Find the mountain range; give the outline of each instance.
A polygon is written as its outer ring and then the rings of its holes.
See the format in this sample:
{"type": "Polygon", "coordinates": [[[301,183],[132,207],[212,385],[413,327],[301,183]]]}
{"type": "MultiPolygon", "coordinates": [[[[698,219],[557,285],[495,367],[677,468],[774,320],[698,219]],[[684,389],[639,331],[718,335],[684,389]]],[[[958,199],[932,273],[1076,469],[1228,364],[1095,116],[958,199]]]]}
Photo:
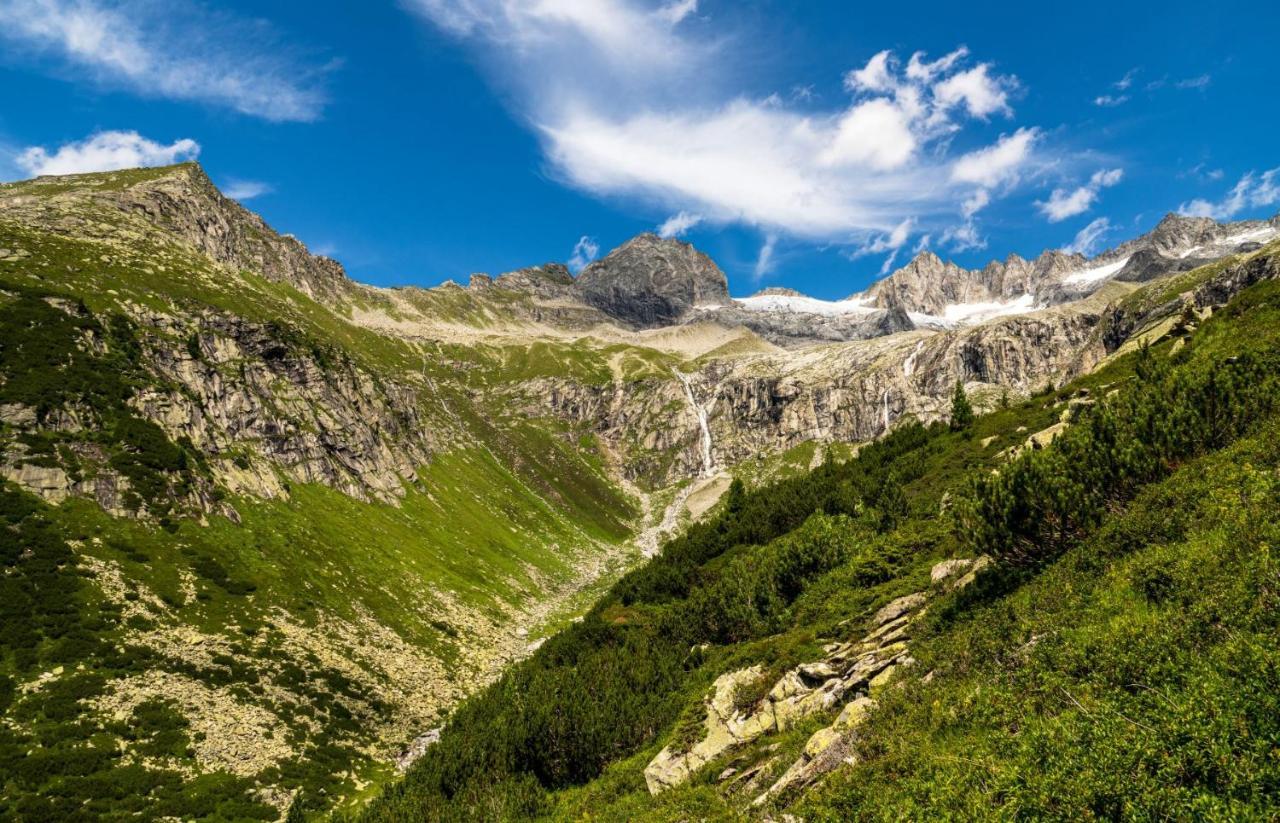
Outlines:
{"type": "MultiPolygon", "coordinates": [[[[425,289],[369,287],[221,193],[196,164],[0,184],[0,435],[6,518],[2,677],[4,814],[18,817],[274,819],[305,796],[308,810],[354,811],[442,740],[439,728],[500,679],[586,621],[641,619],[612,596],[681,541],[732,528],[734,507],[843,464],[879,478],[873,444],[954,419],[956,388],[993,427],[985,445],[941,474],[1048,447],[1099,395],[1124,381],[1097,382],[1160,344],[1170,349],[1246,290],[1276,277],[1280,219],[1228,223],[1169,214],[1147,233],[1093,257],[1053,250],[966,270],[927,251],[866,290],[832,302],[777,288],[734,299],[718,265],[690,244],[642,233],[574,274],[557,262],[425,289]]],[[[877,617],[792,676],[789,655],[714,672],[683,660],[722,717],[707,721],[711,743],[684,749],[657,727],[635,732],[650,748],[628,777],[656,795],[681,785],[725,755],[787,731],[779,711],[808,716],[823,682],[823,709],[843,714],[865,686],[903,660],[896,635],[935,598],[955,597],[991,559],[961,556],[912,601],[858,602],[877,617]],[[778,683],[796,681],[749,706],[735,690],[778,683]],[[863,659],[857,682],[836,668],[863,659]]],[[[816,753],[743,799],[764,803],[816,778],[816,753]]],[[[702,555],[679,569],[704,582],[720,572],[702,555]]],[[[684,710],[684,731],[703,722],[701,695],[684,710]]],[[[563,780],[539,775],[544,787],[585,784],[600,771],[563,780]]],[[[692,590],[673,576],[663,604],[692,590]]],[[[849,502],[850,518],[886,506],[849,502]]],[[[861,481],[840,475],[849,496],[861,481]]]]}

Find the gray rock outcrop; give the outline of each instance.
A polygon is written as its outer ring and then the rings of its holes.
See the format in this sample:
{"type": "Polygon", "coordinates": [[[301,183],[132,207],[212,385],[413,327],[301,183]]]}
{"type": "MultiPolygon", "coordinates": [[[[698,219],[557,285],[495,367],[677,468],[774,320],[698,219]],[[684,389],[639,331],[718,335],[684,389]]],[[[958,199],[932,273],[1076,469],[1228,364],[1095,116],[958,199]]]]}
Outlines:
{"type": "Polygon", "coordinates": [[[641,234],[588,266],[580,273],[576,281],[577,290],[583,300],[618,321],[635,328],[650,328],[675,324],[687,319],[696,308],[728,305],[730,301],[725,275],[709,258],[687,243],[673,239],[663,239],[653,234],[641,234]]]}

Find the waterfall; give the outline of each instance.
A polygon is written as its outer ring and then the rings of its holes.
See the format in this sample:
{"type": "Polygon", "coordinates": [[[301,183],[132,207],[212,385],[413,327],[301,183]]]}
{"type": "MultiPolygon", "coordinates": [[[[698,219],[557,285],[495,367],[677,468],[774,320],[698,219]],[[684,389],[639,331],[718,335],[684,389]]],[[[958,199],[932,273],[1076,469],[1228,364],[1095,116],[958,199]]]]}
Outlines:
{"type": "Polygon", "coordinates": [[[705,477],[711,476],[714,470],[714,465],[712,455],[712,437],[708,423],[708,409],[699,405],[693,392],[691,383],[687,375],[674,368],[672,372],[682,384],[688,403],[695,413],[699,424],[701,441],[702,470],[701,475],[705,477]]]}
{"type": "Polygon", "coordinates": [[[889,389],[885,388],[883,395],[883,424],[884,432],[887,433],[889,429],[890,425],[889,394],[889,389]]]}
{"type": "Polygon", "coordinates": [[[916,347],[904,362],[903,367],[904,376],[909,379],[914,374],[917,360],[924,346],[924,341],[922,340],[917,342],[916,347]]]}

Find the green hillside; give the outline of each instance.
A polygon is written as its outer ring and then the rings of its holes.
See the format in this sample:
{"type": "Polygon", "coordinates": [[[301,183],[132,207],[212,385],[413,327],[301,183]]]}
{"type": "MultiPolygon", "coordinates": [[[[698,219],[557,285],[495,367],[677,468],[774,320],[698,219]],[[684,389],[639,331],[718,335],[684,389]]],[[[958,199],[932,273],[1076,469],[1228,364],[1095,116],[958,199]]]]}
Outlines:
{"type": "MultiPolygon", "coordinates": [[[[590,439],[556,424],[484,408],[466,397],[467,382],[521,367],[477,350],[463,363],[422,344],[371,332],[288,284],[219,266],[161,228],[91,197],[174,176],[165,168],[4,186],[0,194],[35,198],[37,218],[0,219],[0,442],[9,474],[49,490],[47,501],[4,483],[0,562],[0,820],[276,819],[300,788],[321,807],[354,802],[394,774],[391,761],[412,739],[439,724],[451,707],[534,641],[563,624],[639,558],[630,544],[636,505],[611,479],[590,439]],[[359,470],[303,483],[281,466],[278,448],[380,414],[370,431],[398,425],[428,444],[411,477],[364,489],[359,470]],[[277,439],[244,437],[214,450],[169,434],[145,412],[191,401],[192,386],[242,385],[254,370],[263,375],[262,410],[231,411],[228,418],[274,415],[294,428],[277,439]],[[318,400],[327,393],[357,407],[345,421],[318,400]]],[[[333,463],[378,458],[397,443],[387,439],[362,458],[331,449],[333,463]]]]}
{"type": "Polygon", "coordinates": [[[906,425],[856,455],[752,493],[736,486],[716,517],[668,544],[661,556],[620,580],[586,615],[457,711],[438,744],[361,815],[360,820],[655,820],[730,819],[789,811],[807,820],[985,818],[1267,819],[1280,807],[1276,572],[1270,549],[1279,536],[1280,285],[1266,281],[1247,289],[1205,323],[1187,316],[1158,341],[1117,358],[1082,380],[955,427],[906,425]],[[749,672],[732,694],[732,711],[743,717],[760,708],[778,676],[877,626],[870,614],[913,591],[930,604],[908,623],[909,655],[869,686],[876,705],[853,731],[822,736],[841,706],[809,715],[715,757],[683,783],[654,796],[646,787],[646,766],[662,751],[691,752],[704,738],[705,701],[726,672],[749,672]],[[995,562],[963,588],[930,580],[939,560],[985,556],[995,562]],[[819,763],[825,750],[842,755],[828,774],[766,793],[792,764],[819,763]],[[1067,423],[1052,443],[1008,451],[1061,421],[1067,423]]]}

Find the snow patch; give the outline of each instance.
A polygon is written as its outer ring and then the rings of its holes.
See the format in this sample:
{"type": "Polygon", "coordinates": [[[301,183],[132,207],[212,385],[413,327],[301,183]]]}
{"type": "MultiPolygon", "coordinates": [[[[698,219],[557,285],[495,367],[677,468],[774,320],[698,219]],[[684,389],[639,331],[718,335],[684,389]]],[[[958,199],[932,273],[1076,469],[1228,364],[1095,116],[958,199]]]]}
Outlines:
{"type": "Polygon", "coordinates": [[[1012,301],[1002,301],[953,304],[944,307],[942,318],[949,323],[960,324],[971,323],[1002,316],[1025,313],[1036,309],[1034,295],[1025,294],[1012,301]]]}
{"type": "Polygon", "coordinates": [[[1126,257],[1120,261],[1072,273],[1063,278],[1063,284],[1086,284],[1095,282],[1112,276],[1119,272],[1131,259],[1126,257]]]}
{"type": "MultiPolygon", "coordinates": [[[[1280,230],[1269,226],[1266,226],[1228,236],[1211,244],[1210,248],[1236,247],[1251,242],[1265,243],[1280,234],[1280,230]]],[[[1184,259],[1197,252],[1203,251],[1206,247],[1202,245],[1196,245],[1180,253],[1178,257],[1184,259]]]]}
{"type": "Polygon", "coordinates": [[[944,307],[941,315],[936,315],[910,311],[909,316],[917,326],[941,328],[951,328],[979,323],[987,320],[1034,311],[1041,307],[1036,304],[1034,295],[1025,294],[1014,300],[950,304],[944,307]]]}
{"type": "Polygon", "coordinates": [[[858,295],[838,301],[829,301],[804,296],[788,295],[756,295],[749,297],[735,299],[736,303],[746,310],[764,312],[787,312],[835,316],[873,313],[876,309],[868,304],[873,300],[870,296],[858,295]]]}

